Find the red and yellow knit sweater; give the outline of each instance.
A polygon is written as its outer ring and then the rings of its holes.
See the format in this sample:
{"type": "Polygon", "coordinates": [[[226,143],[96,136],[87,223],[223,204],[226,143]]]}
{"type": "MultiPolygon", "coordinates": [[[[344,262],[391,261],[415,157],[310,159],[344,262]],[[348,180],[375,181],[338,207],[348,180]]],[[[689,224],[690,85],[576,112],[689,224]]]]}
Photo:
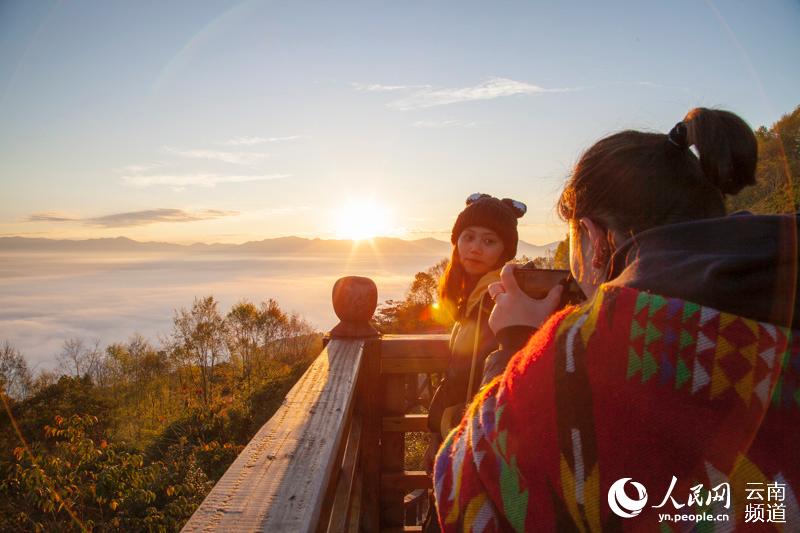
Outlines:
{"type": "Polygon", "coordinates": [[[592,305],[564,310],[552,318],[510,362],[505,373],[481,391],[458,427],[448,436],[435,462],[435,490],[440,521],[443,531],[599,531],[623,529],[637,531],[681,531],[694,528],[705,531],[758,528],[800,530],[799,490],[800,480],[800,341],[788,329],[747,319],[688,302],[626,288],[602,287],[592,305]]]}

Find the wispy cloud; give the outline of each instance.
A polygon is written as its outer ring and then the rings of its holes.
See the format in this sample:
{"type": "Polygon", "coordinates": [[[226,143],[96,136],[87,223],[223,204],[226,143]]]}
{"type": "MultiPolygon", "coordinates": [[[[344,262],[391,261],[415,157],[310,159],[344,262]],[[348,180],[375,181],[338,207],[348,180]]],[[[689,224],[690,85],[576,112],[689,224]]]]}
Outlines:
{"type": "Polygon", "coordinates": [[[43,212],[39,213],[34,213],[28,216],[25,220],[28,222],[71,222],[82,220],[78,217],[52,212],[43,212]]]}
{"type": "Polygon", "coordinates": [[[639,86],[652,88],[656,89],[679,90],[684,92],[688,92],[691,90],[687,87],[666,84],[650,81],[644,81],[639,81],[634,83],[634,85],[639,86]]]}
{"type": "Polygon", "coordinates": [[[474,122],[467,122],[455,120],[436,121],[428,120],[423,120],[421,121],[417,121],[412,124],[414,127],[423,128],[435,128],[462,127],[468,128],[473,127],[478,123],[474,122]]]}
{"type": "Polygon", "coordinates": [[[273,137],[243,136],[236,137],[228,140],[220,144],[227,146],[252,146],[269,143],[280,142],[285,142],[299,140],[307,138],[306,136],[300,135],[291,135],[293,136],[273,137]]]}
{"type": "Polygon", "coordinates": [[[163,149],[171,154],[186,158],[212,160],[238,165],[251,165],[270,157],[270,154],[263,153],[241,152],[232,152],[211,150],[195,149],[179,149],[167,146],[163,149]]]}
{"type": "Polygon", "coordinates": [[[113,214],[86,219],[84,223],[88,225],[110,228],[137,226],[163,222],[189,222],[207,220],[237,215],[237,212],[208,209],[194,212],[188,212],[181,209],[169,209],[164,208],[113,214]]]}
{"type": "Polygon", "coordinates": [[[536,85],[504,78],[493,78],[475,86],[458,88],[426,88],[415,92],[403,98],[390,102],[387,106],[401,110],[408,110],[432,107],[472,101],[488,100],[519,95],[528,95],[535,94],[572,92],[580,89],[562,88],[544,88],[536,85]]]}
{"type": "Polygon", "coordinates": [[[249,211],[244,215],[257,217],[268,216],[292,214],[297,213],[310,211],[312,208],[309,206],[293,206],[285,206],[266,208],[250,211],[249,211]]]}
{"type": "Polygon", "coordinates": [[[118,213],[95,217],[84,218],[57,216],[51,213],[34,213],[26,219],[31,222],[78,222],[84,225],[107,228],[132,227],[164,222],[168,223],[202,221],[238,215],[239,212],[208,209],[191,212],[180,209],[168,208],[155,209],[118,213]]]}
{"type": "Polygon", "coordinates": [[[122,176],[122,181],[131,186],[143,188],[154,186],[168,186],[177,190],[181,190],[187,187],[203,187],[210,188],[220,184],[241,183],[264,181],[286,178],[290,177],[290,174],[250,175],[228,175],[206,174],[188,174],[184,175],[170,174],[162,174],[160,175],[132,175],[122,176]]]}
{"type": "Polygon", "coordinates": [[[426,236],[431,235],[450,235],[452,230],[446,228],[434,229],[414,228],[406,229],[405,232],[410,235],[415,236],[422,235],[426,236]]]}
{"type": "Polygon", "coordinates": [[[261,224],[269,223],[277,217],[293,216],[298,217],[303,216],[303,213],[307,213],[313,209],[307,205],[281,205],[279,206],[262,208],[243,211],[238,214],[238,220],[244,223],[256,224],[252,227],[260,227],[261,224]]]}
{"type": "Polygon", "coordinates": [[[45,235],[49,235],[52,233],[44,230],[39,232],[26,232],[4,233],[0,233],[0,237],[22,237],[26,236],[45,235]]]}
{"type": "Polygon", "coordinates": [[[357,91],[368,92],[391,92],[407,90],[429,89],[431,85],[392,85],[372,84],[352,83],[352,85],[357,91]]]}
{"type": "Polygon", "coordinates": [[[139,173],[151,171],[164,166],[164,163],[158,162],[160,163],[156,163],[141,165],[128,165],[121,168],[121,171],[125,173],[139,173]]]}

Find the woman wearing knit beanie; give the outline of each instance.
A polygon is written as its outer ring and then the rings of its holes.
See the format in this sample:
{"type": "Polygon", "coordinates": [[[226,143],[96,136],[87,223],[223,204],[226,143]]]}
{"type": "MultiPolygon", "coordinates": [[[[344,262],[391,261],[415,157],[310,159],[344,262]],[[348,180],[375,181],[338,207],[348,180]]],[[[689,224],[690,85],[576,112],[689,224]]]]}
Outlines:
{"type": "MultiPolygon", "coordinates": [[[[450,358],[444,378],[434,394],[429,410],[428,423],[431,433],[431,442],[426,453],[426,462],[431,463],[442,439],[460,421],[466,404],[471,400],[481,382],[484,359],[497,348],[497,343],[487,323],[494,303],[487,293],[488,286],[499,280],[500,267],[516,257],[518,240],[517,221],[527,210],[523,203],[509,199],[498,199],[487,194],[476,193],[467,197],[466,206],[458,216],[451,232],[452,255],[440,282],[438,303],[456,319],[450,338],[450,358]]],[[[426,523],[425,531],[436,531],[438,528],[434,517],[433,523],[426,523]]]]}

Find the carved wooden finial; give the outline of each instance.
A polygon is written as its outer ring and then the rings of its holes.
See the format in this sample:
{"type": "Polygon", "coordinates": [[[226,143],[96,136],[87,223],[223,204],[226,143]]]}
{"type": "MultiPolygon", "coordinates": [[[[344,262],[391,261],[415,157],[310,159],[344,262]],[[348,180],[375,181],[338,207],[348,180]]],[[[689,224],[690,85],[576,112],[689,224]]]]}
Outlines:
{"type": "Polygon", "coordinates": [[[375,282],[368,278],[357,276],[347,276],[337,280],[333,287],[332,296],[334,310],[340,321],[329,333],[329,337],[367,338],[376,337],[380,334],[369,322],[373,315],[377,306],[377,288],[375,282]]]}

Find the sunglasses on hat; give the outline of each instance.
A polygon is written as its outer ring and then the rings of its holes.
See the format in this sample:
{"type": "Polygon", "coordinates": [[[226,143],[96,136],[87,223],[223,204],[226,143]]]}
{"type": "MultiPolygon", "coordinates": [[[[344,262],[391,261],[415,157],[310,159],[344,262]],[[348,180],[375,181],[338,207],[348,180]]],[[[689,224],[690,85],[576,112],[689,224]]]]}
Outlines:
{"type": "MultiPolygon", "coordinates": [[[[505,198],[500,201],[507,204],[511,206],[519,213],[518,216],[521,216],[527,212],[527,206],[523,203],[519,201],[507,198],[505,198]]],[[[491,195],[483,193],[473,193],[468,196],[466,200],[466,205],[470,205],[482,199],[487,198],[493,198],[491,195]]]]}

